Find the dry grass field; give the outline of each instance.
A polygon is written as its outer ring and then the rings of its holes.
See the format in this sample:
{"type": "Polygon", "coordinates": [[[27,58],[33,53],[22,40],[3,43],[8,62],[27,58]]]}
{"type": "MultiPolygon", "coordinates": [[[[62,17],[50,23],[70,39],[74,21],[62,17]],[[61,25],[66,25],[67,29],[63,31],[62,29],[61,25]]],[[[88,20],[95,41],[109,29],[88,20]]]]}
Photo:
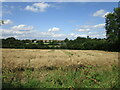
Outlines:
{"type": "Polygon", "coordinates": [[[118,86],[116,83],[117,83],[117,72],[116,67],[112,66],[117,66],[118,62],[118,52],[96,51],[98,50],[64,50],[44,49],[2,49],[2,59],[3,79],[3,87],[17,87],[32,88],[30,87],[37,88],[72,88],[76,87],[85,88],[114,88],[118,86]],[[68,69],[71,68],[73,69],[68,69]],[[103,71],[106,70],[108,71],[103,71]]]}
{"type": "Polygon", "coordinates": [[[118,53],[116,52],[109,52],[93,50],[49,50],[33,49],[2,49],[2,58],[3,68],[9,68],[9,69],[21,67],[25,67],[29,66],[35,68],[39,68],[43,66],[58,66],[56,67],[63,66],[67,66],[75,64],[89,64],[95,66],[106,66],[108,67],[112,65],[113,64],[117,64],[118,62],[118,53]]]}

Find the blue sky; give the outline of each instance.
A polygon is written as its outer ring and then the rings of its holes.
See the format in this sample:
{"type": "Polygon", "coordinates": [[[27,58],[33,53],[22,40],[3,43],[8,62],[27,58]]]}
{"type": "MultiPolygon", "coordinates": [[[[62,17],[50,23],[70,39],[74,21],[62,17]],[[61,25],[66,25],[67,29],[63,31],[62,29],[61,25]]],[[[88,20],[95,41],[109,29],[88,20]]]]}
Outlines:
{"type": "Polygon", "coordinates": [[[105,22],[105,15],[113,11],[114,8],[117,7],[118,3],[116,2],[91,2],[50,2],[15,2],[5,2],[3,3],[2,4],[2,15],[0,15],[5,22],[5,25],[2,25],[2,36],[3,38],[12,37],[10,36],[20,39],[66,39],[64,38],[74,39],[79,36],[81,37],[85,37],[88,35],[92,38],[105,38],[105,28],[104,30],[105,22]]]}

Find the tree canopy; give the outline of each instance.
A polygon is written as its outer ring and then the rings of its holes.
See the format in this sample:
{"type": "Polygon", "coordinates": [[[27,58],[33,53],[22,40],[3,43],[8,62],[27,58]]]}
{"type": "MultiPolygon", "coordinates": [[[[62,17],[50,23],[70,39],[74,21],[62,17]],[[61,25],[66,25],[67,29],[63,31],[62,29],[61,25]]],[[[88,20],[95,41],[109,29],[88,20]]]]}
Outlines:
{"type": "Polygon", "coordinates": [[[105,26],[106,30],[106,34],[108,41],[113,42],[111,43],[118,42],[118,39],[120,31],[120,8],[115,8],[113,13],[108,13],[110,14],[106,15],[106,28],[105,26]]]}
{"type": "Polygon", "coordinates": [[[110,13],[107,15],[106,16],[106,27],[105,25],[106,31],[107,41],[111,44],[111,48],[117,49],[120,50],[120,45],[119,47],[120,43],[120,7],[117,8],[116,9],[115,7],[114,12],[110,13]]]}

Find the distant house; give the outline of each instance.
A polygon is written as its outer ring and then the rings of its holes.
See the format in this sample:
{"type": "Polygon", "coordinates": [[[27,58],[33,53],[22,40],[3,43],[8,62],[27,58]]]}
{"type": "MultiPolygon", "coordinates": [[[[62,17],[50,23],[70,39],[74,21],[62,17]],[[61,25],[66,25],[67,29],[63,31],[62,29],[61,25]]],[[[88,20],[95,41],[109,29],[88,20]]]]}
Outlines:
{"type": "Polygon", "coordinates": [[[44,43],[46,43],[50,42],[50,40],[43,40],[44,43]]]}
{"type": "Polygon", "coordinates": [[[42,42],[47,44],[48,43],[55,41],[59,43],[59,44],[65,40],[63,40],[31,40],[31,42],[36,43],[41,42],[42,41],[42,42]]]}

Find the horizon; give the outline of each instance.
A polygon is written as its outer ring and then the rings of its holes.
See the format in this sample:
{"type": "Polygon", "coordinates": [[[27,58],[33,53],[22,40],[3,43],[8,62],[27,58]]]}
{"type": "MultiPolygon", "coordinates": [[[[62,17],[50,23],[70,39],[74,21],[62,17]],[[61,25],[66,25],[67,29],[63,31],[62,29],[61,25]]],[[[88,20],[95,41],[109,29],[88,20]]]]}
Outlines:
{"type": "Polygon", "coordinates": [[[119,2],[38,2],[40,3],[33,2],[13,2],[9,3],[7,2],[3,2],[2,5],[2,15],[0,15],[5,22],[5,25],[2,25],[2,36],[1,38],[15,37],[17,39],[25,39],[50,40],[63,40],[66,38],[73,40],[74,39],[78,37],[85,37],[85,39],[88,35],[91,38],[106,38],[105,22],[105,15],[106,15],[111,12],[113,12],[113,9],[117,7],[118,3],[119,2]]]}

